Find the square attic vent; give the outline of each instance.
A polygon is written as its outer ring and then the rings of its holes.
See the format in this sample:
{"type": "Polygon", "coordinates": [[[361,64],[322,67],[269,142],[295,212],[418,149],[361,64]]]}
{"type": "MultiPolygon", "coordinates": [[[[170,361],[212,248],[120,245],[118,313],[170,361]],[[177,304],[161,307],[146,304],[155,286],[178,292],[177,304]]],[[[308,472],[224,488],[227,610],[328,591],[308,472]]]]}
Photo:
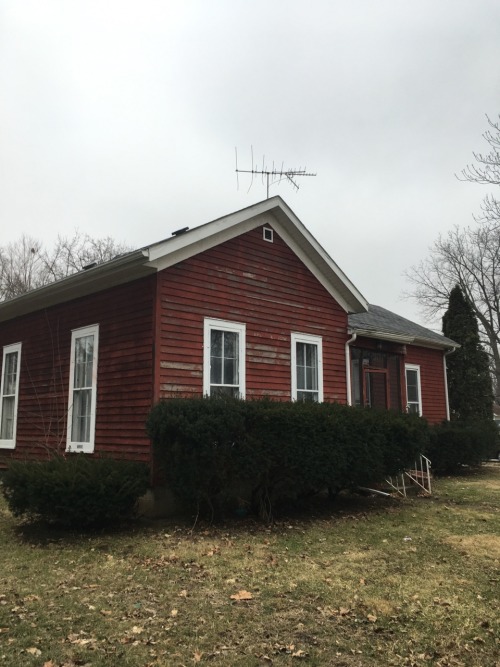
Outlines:
{"type": "Polygon", "coordinates": [[[264,226],[263,231],[263,239],[268,242],[273,242],[273,229],[264,226]]]}

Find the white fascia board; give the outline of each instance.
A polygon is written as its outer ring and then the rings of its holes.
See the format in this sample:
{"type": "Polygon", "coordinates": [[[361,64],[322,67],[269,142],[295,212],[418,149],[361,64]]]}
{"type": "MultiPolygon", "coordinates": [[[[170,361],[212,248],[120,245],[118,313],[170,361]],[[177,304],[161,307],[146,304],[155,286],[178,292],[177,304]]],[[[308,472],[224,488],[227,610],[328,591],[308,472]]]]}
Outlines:
{"type": "Polygon", "coordinates": [[[160,271],[263,225],[271,226],[346,312],[366,312],[369,304],[280,197],[274,197],[260,203],[196,228],[188,232],[149,247],[150,259],[149,265],[160,271]]]}
{"type": "Polygon", "coordinates": [[[207,224],[215,226],[208,230],[206,224],[178,236],[150,247],[150,257],[148,265],[160,271],[219,245],[263,225],[269,225],[276,221],[271,214],[265,212],[249,219],[240,221],[236,224],[227,223],[219,224],[224,218],[207,224]]]}
{"type": "Polygon", "coordinates": [[[340,268],[282,199],[279,197],[281,205],[276,212],[279,225],[275,230],[285,235],[285,240],[320,281],[323,285],[341,304],[348,313],[368,312],[368,302],[340,268]],[[295,241],[295,248],[287,239],[295,241]],[[293,226],[287,225],[287,219],[292,222],[293,226]],[[302,256],[298,253],[299,248],[302,256]]]}

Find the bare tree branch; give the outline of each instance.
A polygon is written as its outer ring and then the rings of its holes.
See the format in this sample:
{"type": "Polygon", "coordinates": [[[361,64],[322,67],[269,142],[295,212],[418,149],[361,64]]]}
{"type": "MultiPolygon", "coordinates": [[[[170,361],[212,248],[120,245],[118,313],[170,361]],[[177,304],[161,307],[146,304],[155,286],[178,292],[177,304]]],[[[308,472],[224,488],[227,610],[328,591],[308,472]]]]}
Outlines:
{"type": "Polygon", "coordinates": [[[76,230],[72,237],[59,237],[53,249],[47,250],[39,240],[23,235],[18,241],[0,248],[0,301],[10,299],[69,275],[92,263],[102,263],[131,249],[123,244],[117,243],[110,237],[95,239],[76,230]]]}

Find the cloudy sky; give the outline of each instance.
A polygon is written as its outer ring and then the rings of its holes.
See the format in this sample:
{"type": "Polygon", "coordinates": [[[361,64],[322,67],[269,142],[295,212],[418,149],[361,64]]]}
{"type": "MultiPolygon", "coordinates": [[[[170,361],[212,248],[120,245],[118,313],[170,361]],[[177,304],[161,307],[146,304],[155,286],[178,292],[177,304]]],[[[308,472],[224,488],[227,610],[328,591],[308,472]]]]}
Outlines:
{"type": "Polygon", "coordinates": [[[489,0],[140,0],[0,0],[0,246],[25,233],[50,243],[60,234],[71,234],[77,228],[96,237],[111,236],[136,248],[169,236],[176,228],[201,224],[266,198],[263,183],[240,174],[238,190],[235,172],[235,146],[240,168],[251,167],[251,146],[258,166],[306,167],[318,176],[301,180],[298,193],[285,183],[271,188],[271,194],[280,194],[370,302],[385,306],[415,320],[423,321],[417,306],[400,297],[409,286],[402,273],[425,256],[434,239],[454,225],[468,226],[486,191],[483,187],[458,181],[455,176],[472,158],[472,151],[487,148],[482,136],[487,126],[485,113],[496,119],[500,111],[500,1],[489,0]]]}

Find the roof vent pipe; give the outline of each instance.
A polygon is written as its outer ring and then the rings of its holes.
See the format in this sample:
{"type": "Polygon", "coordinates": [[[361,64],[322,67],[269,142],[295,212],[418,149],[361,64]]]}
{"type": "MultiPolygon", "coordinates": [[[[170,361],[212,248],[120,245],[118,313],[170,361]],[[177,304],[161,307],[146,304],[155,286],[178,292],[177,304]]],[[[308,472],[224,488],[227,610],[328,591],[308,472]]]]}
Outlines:
{"type": "Polygon", "coordinates": [[[171,235],[174,236],[178,236],[183,234],[189,230],[189,227],[185,227],[183,228],[182,228],[172,232],[171,235]]]}

